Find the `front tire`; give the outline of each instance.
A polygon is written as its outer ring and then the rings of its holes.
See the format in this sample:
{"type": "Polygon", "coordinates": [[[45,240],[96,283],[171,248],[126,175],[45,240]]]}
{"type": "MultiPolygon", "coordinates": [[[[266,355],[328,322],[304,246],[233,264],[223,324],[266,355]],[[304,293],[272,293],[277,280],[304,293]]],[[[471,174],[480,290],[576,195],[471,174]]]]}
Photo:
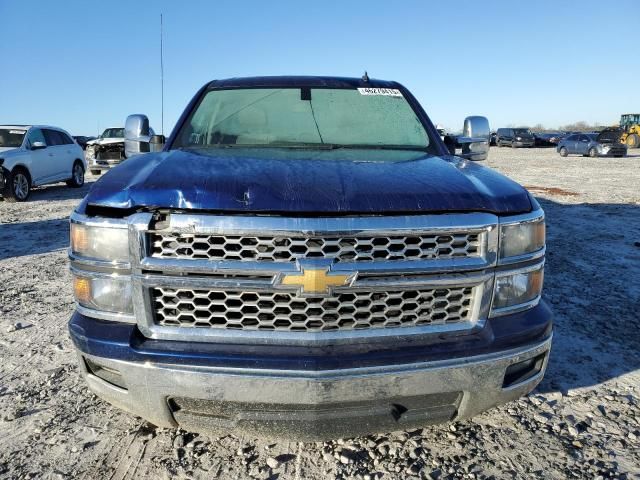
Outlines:
{"type": "Polygon", "coordinates": [[[640,136],[637,134],[629,134],[626,139],[626,144],[628,148],[638,148],[640,145],[640,136]]]}
{"type": "Polygon", "coordinates": [[[71,179],[67,180],[67,186],[74,188],[81,188],[84,184],[84,167],[80,161],[76,161],[73,166],[72,171],[72,175],[71,179]]]}
{"type": "Polygon", "coordinates": [[[565,147],[561,147],[560,151],[559,152],[562,157],[567,157],[568,155],[568,151],[565,147]]]}
{"type": "Polygon", "coordinates": [[[598,155],[597,148],[593,147],[589,149],[588,153],[589,157],[593,158],[598,157],[598,155]]]}
{"type": "Polygon", "coordinates": [[[31,183],[29,175],[24,169],[18,168],[11,172],[7,178],[3,195],[8,202],[23,202],[27,200],[30,194],[31,187],[31,183]]]}

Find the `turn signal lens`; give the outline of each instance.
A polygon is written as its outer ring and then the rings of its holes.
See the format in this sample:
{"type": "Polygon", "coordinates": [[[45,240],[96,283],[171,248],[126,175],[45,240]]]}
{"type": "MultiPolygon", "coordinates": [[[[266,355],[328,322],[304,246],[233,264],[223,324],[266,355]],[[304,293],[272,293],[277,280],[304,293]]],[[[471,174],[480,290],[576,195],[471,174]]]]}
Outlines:
{"type": "Polygon", "coordinates": [[[82,304],[86,304],[90,302],[91,296],[91,287],[90,280],[86,278],[82,277],[74,277],[73,282],[74,291],[74,295],[77,301],[82,304]]]}

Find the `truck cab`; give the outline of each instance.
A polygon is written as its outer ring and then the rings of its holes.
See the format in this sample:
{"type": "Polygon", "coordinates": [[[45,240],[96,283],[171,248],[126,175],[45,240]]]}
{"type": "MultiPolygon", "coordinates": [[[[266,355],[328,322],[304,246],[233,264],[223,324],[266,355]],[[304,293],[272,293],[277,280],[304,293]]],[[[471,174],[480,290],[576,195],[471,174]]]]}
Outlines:
{"type": "MultiPolygon", "coordinates": [[[[530,392],[544,376],[552,338],[552,314],[541,297],[545,252],[545,223],[543,209],[521,185],[471,160],[486,158],[488,122],[478,116],[468,121],[461,156],[451,155],[417,99],[398,82],[361,78],[291,76],[238,78],[208,82],[195,94],[160,152],[136,155],[99,179],[71,217],[70,261],[77,307],[68,325],[84,378],[96,395],[159,426],[209,432],[235,431],[300,440],[317,440],[412,428],[469,417],[530,392]]],[[[132,116],[128,123],[131,131],[145,119],[132,116]]]]}

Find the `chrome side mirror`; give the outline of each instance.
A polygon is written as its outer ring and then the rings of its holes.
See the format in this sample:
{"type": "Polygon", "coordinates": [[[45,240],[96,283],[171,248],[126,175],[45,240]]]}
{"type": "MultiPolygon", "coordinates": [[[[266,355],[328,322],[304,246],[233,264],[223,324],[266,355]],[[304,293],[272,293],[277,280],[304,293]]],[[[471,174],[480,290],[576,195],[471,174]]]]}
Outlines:
{"type": "Polygon", "coordinates": [[[149,121],[147,116],[142,114],[134,114],[128,116],[125,123],[125,157],[128,158],[140,154],[150,152],[150,135],[153,133],[149,126],[149,121]]]}
{"type": "Polygon", "coordinates": [[[33,142],[30,147],[31,150],[36,150],[43,149],[47,148],[47,146],[44,142],[36,141],[37,142],[33,142]]]}
{"type": "Polygon", "coordinates": [[[474,161],[479,161],[484,160],[488,157],[490,136],[491,134],[488,118],[481,116],[468,116],[464,122],[463,133],[462,137],[457,137],[457,143],[462,149],[461,157],[474,161]]]}
{"type": "Polygon", "coordinates": [[[164,147],[166,140],[164,135],[152,135],[150,138],[150,151],[153,152],[161,152],[164,147]]]}

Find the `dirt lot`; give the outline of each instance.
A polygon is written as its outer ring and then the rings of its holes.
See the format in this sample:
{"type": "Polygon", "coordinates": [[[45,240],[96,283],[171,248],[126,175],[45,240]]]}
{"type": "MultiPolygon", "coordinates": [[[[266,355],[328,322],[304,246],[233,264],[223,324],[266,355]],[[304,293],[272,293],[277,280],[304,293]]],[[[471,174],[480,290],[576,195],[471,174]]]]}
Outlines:
{"type": "Polygon", "coordinates": [[[0,443],[0,478],[84,478],[88,479],[171,478],[356,479],[427,478],[640,478],[640,185],[640,153],[625,159],[560,158],[552,149],[493,149],[487,164],[529,187],[547,212],[548,244],[545,296],[556,313],[556,335],[547,377],[530,396],[461,423],[342,441],[315,444],[277,443],[228,436],[211,438],[170,430],[160,430],[93,397],[79,377],[66,325],[73,306],[65,249],[68,239],[66,218],[88,189],[72,190],[61,185],[36,190],[28,204],[0,203],[0,443]]]}

